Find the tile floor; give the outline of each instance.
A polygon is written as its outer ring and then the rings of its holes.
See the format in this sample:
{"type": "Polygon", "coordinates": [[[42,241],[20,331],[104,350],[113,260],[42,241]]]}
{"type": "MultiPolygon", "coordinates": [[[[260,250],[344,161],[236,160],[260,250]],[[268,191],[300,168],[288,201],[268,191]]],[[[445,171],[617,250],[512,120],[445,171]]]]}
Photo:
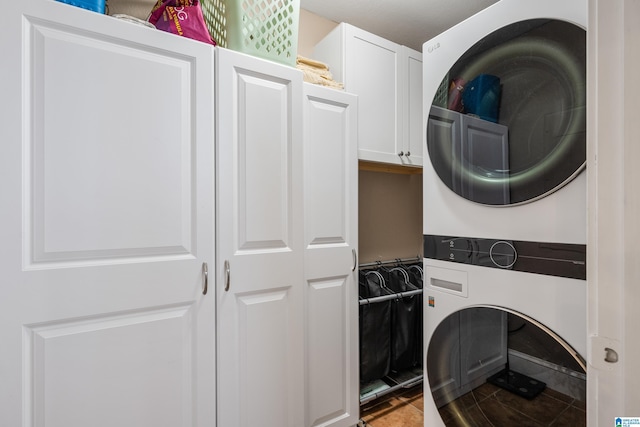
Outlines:
{"type": "MultiPolygon", "coordinates": [[[[447,426],[463,426],[492,427],[515,426],[523,427],[558,426],[577,427],[586,425],[586,408],[585,404],[555,391],[548,389],[536,398],[530,401],[487,383],[470,392],[440,409],[441,415],[447,426]]],[[[424,427],[422,386],[419,385],[411,389],[398,391],[368,403],[361,408],[361,419],[366,422],[366,427],[424,427]]]]}
{"type": "Polygon", "coordinates": [[[410,389],[397,391],[381,397],[362,406],[361,409],[361,419],[366,422],[366,427],[423,427],[424,421],[423,409],[424,405],[423,396],[422,383],[410,389]]]}

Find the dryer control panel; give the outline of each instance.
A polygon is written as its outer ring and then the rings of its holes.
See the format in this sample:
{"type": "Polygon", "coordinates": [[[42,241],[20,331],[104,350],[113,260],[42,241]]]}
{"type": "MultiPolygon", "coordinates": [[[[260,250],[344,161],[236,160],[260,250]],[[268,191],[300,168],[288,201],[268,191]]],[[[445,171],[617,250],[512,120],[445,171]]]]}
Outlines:
{"type": "Polygon", "coordinates": [[[431,259],[525,272],[586,280],[586,245],[543,242],[537,242],[434,235],[424,235],[424,256],[431,259]]]}

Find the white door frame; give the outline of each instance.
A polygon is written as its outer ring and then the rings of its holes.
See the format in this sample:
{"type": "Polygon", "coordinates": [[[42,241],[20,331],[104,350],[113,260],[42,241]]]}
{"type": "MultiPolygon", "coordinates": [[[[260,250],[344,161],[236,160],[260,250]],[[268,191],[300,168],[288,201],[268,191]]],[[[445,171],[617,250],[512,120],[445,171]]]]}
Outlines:
{"type": "Polygon", "coordinates": [[[640,301],[640,264],[637,258],[636,241],[640,234],[640,168],[637,163],[640,158],[640,121],[637,116],[640,88],[634,83],[640,69],[640,25],[640,2],[632,0],[589,0],[588,61],[588,157],[587,161],[588,181],[588,342],[587,423],[592,426],[612,426],[616,417],[640,417],[640,344],[637,327],[640,322],[640,313],[635,305],[640,301]],[[612,349],[607,357],[606,348],[612,349]]]}

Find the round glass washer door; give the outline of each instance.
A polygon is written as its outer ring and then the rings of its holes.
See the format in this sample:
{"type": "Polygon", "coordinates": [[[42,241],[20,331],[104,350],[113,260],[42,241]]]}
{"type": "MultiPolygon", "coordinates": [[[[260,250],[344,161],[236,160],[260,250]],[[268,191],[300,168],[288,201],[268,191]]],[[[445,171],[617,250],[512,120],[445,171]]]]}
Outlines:
{"type": "Polygon", "coordinates": [[[562,187],[581,172],[586,163],[586,33],[582,28],[562,20],[536,19],[515,23],[495,31],[473,45],[451,68],[444,78],[432,103],[427,128],[427,149],[434,169],[445,185],[462,197],[478,203],[497,206],[521,204],[541,198],[562,187]]]}
{"type": "Polygon", "coordinates": [[[586,396],[587,380],[585,360],[574,348],[546,326],[526,315],[504,308],[492,306],[476,306],[456,311],[443,320],[434,331],[427,346],[426,369],[429,385],[425,385],[425,394],[430,392],[441,419],[446,426],[540,426],[545,425],[586,426],[586,396]]]}

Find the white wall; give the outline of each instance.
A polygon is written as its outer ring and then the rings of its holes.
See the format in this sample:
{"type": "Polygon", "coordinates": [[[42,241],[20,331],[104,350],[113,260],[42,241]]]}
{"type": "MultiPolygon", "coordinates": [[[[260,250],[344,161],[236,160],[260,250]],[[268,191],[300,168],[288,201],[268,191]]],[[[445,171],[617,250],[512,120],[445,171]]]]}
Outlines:
{"type": "Polygon", "coordinates": [[[318,15],[312,13],[302,8],[300,12],[299,26],[298,54],[309,58],[313,58],[313,49],[315,45],[319,41],[338,25],[336,22],[328,20],[318,15]]]}
{"type": "Polygon", "coordinates": [[[156,2],[155,0],[108,0],[108,14],[112,15],[117,14],[126,14],[142,19],[146,19],[156,2]]]}
{"type": "Polygon", "coordinates": [[[361,263],[393,260],[397,258],[414,258],[423,255],[422,212],[422,174],[379,172],[361,169],[359,175],[359,257],[361,263]]]}

